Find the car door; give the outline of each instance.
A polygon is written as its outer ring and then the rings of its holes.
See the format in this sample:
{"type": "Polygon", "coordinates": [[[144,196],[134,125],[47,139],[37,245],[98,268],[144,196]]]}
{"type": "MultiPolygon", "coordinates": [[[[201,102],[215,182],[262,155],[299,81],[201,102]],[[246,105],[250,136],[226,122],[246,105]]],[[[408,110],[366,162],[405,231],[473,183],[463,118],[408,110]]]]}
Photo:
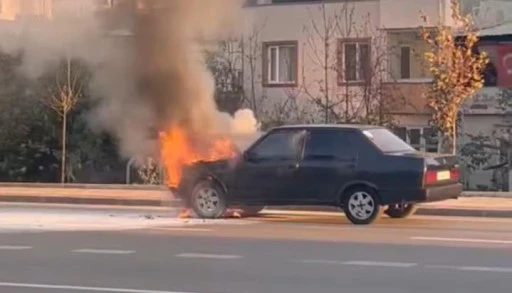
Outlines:
{"type": "Polygon", "coordinates": [[[356,146],[354,142],[355,138],[353,130],[333,129],[313,129],[309,131],[306,140],[304,152],[299,169],[296,173],[296,180],[299,192],[296,199],[298,201],[314,203],[316,202],[320,203],[332,201],[337,193],[344,184],[356,178],[357,174],[358,154],[356,146]]]}
{"type": "Polygon", "coordinates": [[[283,199],[293,183],[293,177],[298,168],[299,155],[302,150],[306,131],[299,129],[281,129],[271,132],[264,137],[247,150],[235,173],[235,177],[233,197],[243,203],[248,202],[268,204],[278,203],[283,199]]]}

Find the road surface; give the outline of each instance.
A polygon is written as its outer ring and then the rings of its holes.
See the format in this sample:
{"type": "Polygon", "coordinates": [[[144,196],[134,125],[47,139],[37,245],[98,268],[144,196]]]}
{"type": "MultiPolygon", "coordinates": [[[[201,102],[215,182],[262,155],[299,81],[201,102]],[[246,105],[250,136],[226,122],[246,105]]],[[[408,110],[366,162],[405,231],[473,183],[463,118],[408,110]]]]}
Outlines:
{"type": "Polygon", "coordinates": [[[504,219],[449,218],[420,216],[405,220],[382,219],[376,225],[360,227],[351,225],[340,215],[327,213],[287,214],[269,212],[258,218],[209,221],[175,219],[172,212],[155,209],[150,210],[99,208],[48,208],[35,205],[0,205],[0,292],[13,293],[109,292],[134,293],[175,293],[179,292],[202,293],[218,292],[235,293],[286,292],[415,293],[486,293],[510,292],[512,285],[512,220],[504,219]],[[101,221],[108,227],[101,229],[101,221]]]}

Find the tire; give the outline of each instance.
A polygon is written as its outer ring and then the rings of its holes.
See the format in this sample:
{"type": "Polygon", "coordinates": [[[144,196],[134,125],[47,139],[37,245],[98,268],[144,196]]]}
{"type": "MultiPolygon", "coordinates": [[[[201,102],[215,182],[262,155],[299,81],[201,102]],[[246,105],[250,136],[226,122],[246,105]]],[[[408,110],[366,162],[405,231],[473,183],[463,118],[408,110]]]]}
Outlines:
{"type": "Polygon", "coordinates": [[[414,204],[410,203],[411,204],[407,204],[399,205],[401,204],[387,206],[388,207],[384,213],[390,217],[391,218],[399,219],[408,217],[412,215],[416,212],[417,208],[418,207],[414,204]]]}
{"type": "Polygon", "coordinates": [[[360,187],[352,188],[343,194],[343,209],[346,216],[351,223],[358,225],[367,225],[372,223],[380,217],[381,212],[380,201],[377,192],[371,188],[363,186],[360,187]]]}
{"type": "Polygon", "coordinates": [[[243,208],[242,206],[243,216],[250,217],[256,216],[266,207],[264,206],[244,206],[243,208]]]}
{"type": "Polygon", "coordinates": [[[206,180],[198,182],[194,187],[191,195],[190,202],[191,207],[199,218],[208,219],[215,219],[223,217],[227,209],[227,205],[226,194],[222,188],[215,182],[211,180],[206,180]]]}

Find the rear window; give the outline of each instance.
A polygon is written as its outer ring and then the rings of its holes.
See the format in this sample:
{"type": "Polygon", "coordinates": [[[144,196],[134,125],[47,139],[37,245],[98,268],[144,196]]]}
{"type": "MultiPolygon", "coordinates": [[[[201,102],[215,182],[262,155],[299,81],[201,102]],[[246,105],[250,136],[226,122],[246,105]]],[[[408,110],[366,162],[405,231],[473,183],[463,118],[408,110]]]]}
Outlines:
{"type": "Polygon", "coordinates": [[[383,152],[387,153],[392,152],[399,152],[408,151],[415,152],[416,150],[411,146],[404,141],[399,137],[389,130],[384,128],[374,129],[364,130],[363,132],[367,138],[371,140],[373,144],[383,152]]]}

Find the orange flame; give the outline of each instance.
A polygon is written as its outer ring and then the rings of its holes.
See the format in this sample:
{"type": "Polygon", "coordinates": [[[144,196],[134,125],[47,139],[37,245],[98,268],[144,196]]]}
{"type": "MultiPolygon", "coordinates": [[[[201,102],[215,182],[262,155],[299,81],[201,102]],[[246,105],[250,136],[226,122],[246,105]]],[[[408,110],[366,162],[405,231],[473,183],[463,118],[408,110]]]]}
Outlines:
{"type": "Polygon", "coordinates": [[[194,145],[192,138],[183,128],[173,126],[168,131],[160,132],[160,145],[161,159],[166,171],[167,185],[171,187],[177,187],[182,177],[182,168],[186,165],[192,164],[199,161],[213,161],[233,157],[236,153],[231,140],[227,138],[223,137],[216,139],[209,143],[205,149],[200,149],[194,145]]]}

